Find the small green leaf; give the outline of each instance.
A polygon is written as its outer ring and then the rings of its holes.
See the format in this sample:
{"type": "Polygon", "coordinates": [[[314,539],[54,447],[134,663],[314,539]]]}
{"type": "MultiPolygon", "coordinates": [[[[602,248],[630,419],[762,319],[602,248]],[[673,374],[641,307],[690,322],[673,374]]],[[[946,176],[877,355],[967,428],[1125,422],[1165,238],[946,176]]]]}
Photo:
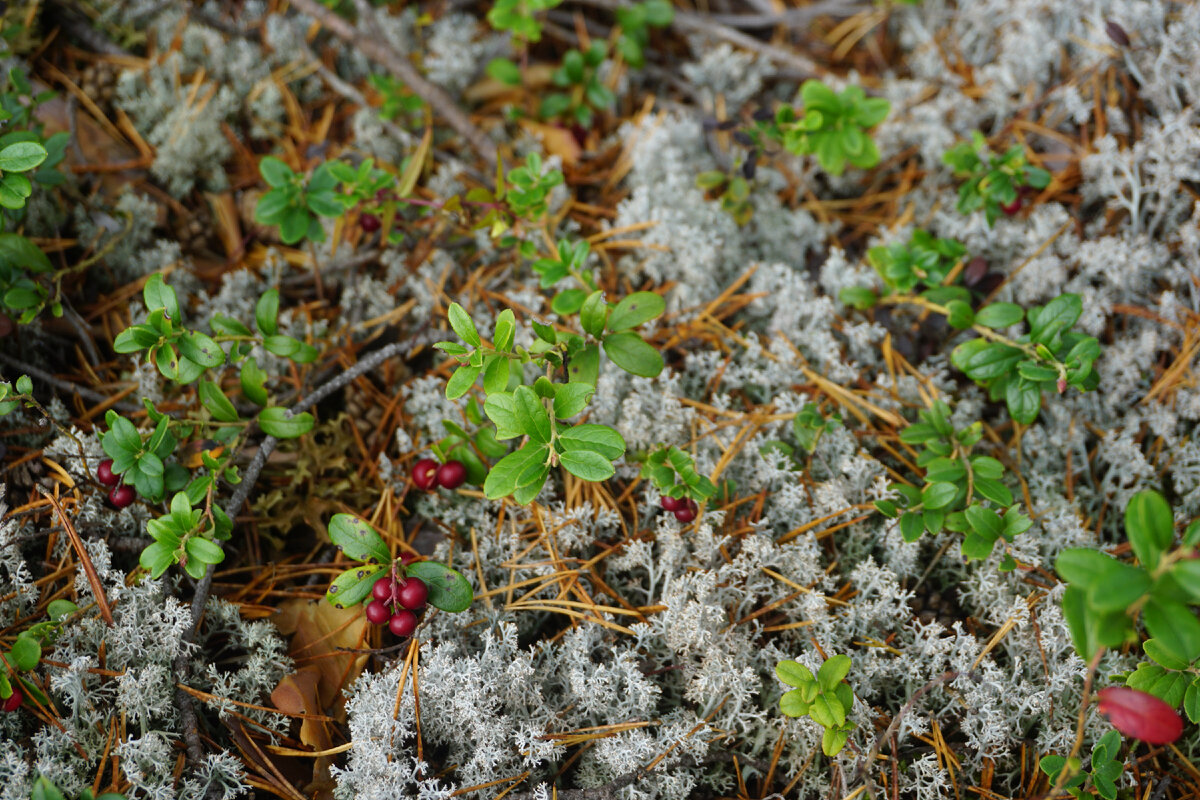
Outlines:
{"type": "Polygon", "coordinates": [[[210,381],[202,381],[199,386],[198,394],[202,404],[212,415],[215,420],[223,422],[234,422],[238,420],[238,415],[236,409],[217,383],[210,381]]]}
{"type": "Polygon", "coordinates": [[[937,509],[945,507],[952,501],[959,491],[958,487],[952,483],[937,482],[927,484],[922,493],[922,502],[926,508],[937,509]]]}
{"type": "Polygon", "coordinates": [[[1143,610],[1143,620],[1149,633],[1163,650],[1178,659],[1190,663],[1200,658],[1200,623],[1190,609],[1184,604],[1152,595],[1143,610]]]}
{"type": "Polygon", "coordinates": [[[465,365],[457,368],[447,383],[445,394],[447,398],[453,400],[463,396],[471,389],[482,370],[482,367],[465,365]]]}
{"type": "Polygon", "coordinates": [[[618,431],[608,426],[588,423],[573,426],[558,434],[558,444],[563,451],[586,450],[595,452],[611,462],[624,454],[626,447],[625,441],[618,431]]]}
{"type": "Polygon", "coordinates": [[[498,499],[514,493],[522,478],[535,473],[546,463],[549,453],[547,445],[531,442],[503,458],[492,467],[484,484],[484,494],[489,499],[498,499]]]}
{"type": "Polygon", "coordinates": [[[621,332],[608,335],[603,341],[603,347],[605,352],[617,366],[632,374],[642,377],[653,378],[660,374],[664,365],[663,359],[660,353],[634,332],[621,332]]]}
{"type": "Polygon", "coordinates": [[[814,683],[816,679],[809,668],[793,660],[785,660],[778,663],[776,667],[776,674],[779,679],[786,684],[795,687],[799,687],[814,683]]]}
{"type": "Polygon", "coordinates": [[[14,666],[20,671],[28,671],[37,667],[41,657],[41,644],[34,636],[23,635],[17,637],[13,644],[9,655],[14,666]]]}
{"type": "Polygon", "coordinates": [[[154,542],[144,549],[139,558],[139,565],[149,571],[151,578],[158,579],[175,561],[175,545],[163,542],[154,542]]]}
{"type": "Polygon", "coordinates": [[[46,158],[48,154],[44,146],[36,142],[27,141],[14,143],[0,150],[0,171],[9,172],[26,172],[40,165],[46,158]]]}
{"type": "Polygon", "coordinates": [[[288,184],[294,179],[295,173],[281,160],[272,156],[267,156],[260,160],[259,167],[260,173],[268,185],[272,187],[280,187],[288,184]]]}
{"type": "Polygon", "coordinates": [[[665,311],[665,303],[660,295],[650,292],[638,292],[624,298],[611,312],[608,319],[607,326],[610,330],[619,331],[634,328],[659,316],[665,311]]]}
{"type": "Polygon", "coordinates": [[[818,694],[811,704],[809,715],[812,719],[827,728],[834,728],[845,723],[846,710],[834,695],[823,692],[818,694]]]}
{"type": "Polygon", "coordinates": [[[1125,516],[1125,527],[1132,549],[1142,565],[1151,571],[1156,568],[1163,552],[1170,547],[1174,537],[1174,520],[1170,507],[1161,494],[1152,490],[1145,490],[1134,495],[1126,507],[1125,516]]]}
{"type": "Polygon", "coordinates": [[[458,613],[469,608],[473,600],[473,592],[469,581],[458,572],[442,564],[432,561],[416,561],[405,566],[405,575],[418,578],[424,582],[429,590],[428,603],[444,611],[458,613]]]}
{"type": "Polygon", "coordinates": [[[165,283],[161,274],[155,273],[148,278],[143,288],[143,295],[146,306],[149,311],[154,311],[158,309],[164,309],[166,319],[176,321],[180,318],[178,302],[174,289],[165,283]]]}
{"type": "Polygon", "coordinates": [[[251,357],[246,359],[242,366],[240,374],[240,381],[243,395],[252,402],[260,406],[265,406],[270,401],[265,386],[268,374],[259,367],[255,359],[251,357]]]}
{"type": "Polygon", "coordinates": [[[516,422],[521,431],[530,437],[533,441],[541,443],[549,443],[551,434],[551,422],[548,414],[540,399],[530,387],[520,386],[513,392],[516,422]]]}
{"type": "Polygon", "coordinates": [[[603,335],[608,315],[608,308],[601,291],[596,291],[589,295],[585,301],[580,311],[580,322],[584,331],[598,338],[603,335]]]}
{"type": "Polygon", "coordinates": [[[200,536],[193,536],[186,541],[185,549],[190,559],[197,560],[205,564],[212,564],[221,563],[224,559],[225,555],[221,547],[215,543],[200,536]]]}
{"type": "Polygon", "coordinates": [[[279,291],[272,288],[263,293],[256,304],[255,315],[255,321],[259,332],[266,336],[274,336],[278,333],[277,321],[279,305],[279,291]]]}
{"type": "Polygon", "coordinates": [[[799,717],[807,715],[810,709],[811,704],[803,699],[802,692],[798,689],[794,689],[785,693],[780,700],[780,709],[783,714],[790,717],[799,717]]]}
{"type": "Polygon", "coordinates": [[[331,542],[350,558],[360,561],[382,564],[390,563],[391,557],[387,544],[372,526],[355,516],[345,513],[333,515],[328,527],[328,534],[331,542]]]}
{"type": "Polygon", "coordinates": [[[975,323],[993,329],[1006,328],[1019,322],[1024,318],[1024,310],[1018,304],[1003,302],[997,302],[989,305],[979,310],[975,316],[975,323]]]}
{"type": "Polygon", "coordinates": [[[326,600],[338,609],[351,607],[360,603],[370,595],[374,584],[388,568],[388,564],[378,564],[374,565],[362,565],[343,572],[334,579],[326,593],[326,600]]]}
{"type": "Polygon", "coordinates": [[[1002,507],[1006,508],[1012,505],[1014,500],[1011,492],[1001,481],[983,478],[977,478],[974,482],[974,489],[978,494],[1002,507]]]}
{"type": "Polygon", "coordinates": [[[839,654],[831,657],[824,662],[818,672],[816,678],[819,685],[823,691],[833,691],[836,687],[846,676],[851,668],[852,662],[850,656],[839,654]]]}
{"type": "Polygon", "coordinates": [[[280,439],[287,439],[300,437],[312,430],[314,423],[314,418],[309,412],[293,413],[282,407],[274,406],[263,409],[259,414],[258,419],[260,428],[267,434],[280,439]]]}
{"type": "Polygon", "coordinates": [[[585,409],[595,390],[594,386],[584,383],[555,384],[554,411],[556,419],[568,419],[577,415],[585,409]]]}
{"type": "Polygon", "coordinates": [[[595,482],[603,481],[613,476],[616,472],[611,462],[595,451],[584,449],[573,449],[561,453],[559,458],[561,466],[574,475],[582,479],[595,482]]]}
{"type": "Polygon", "coordinates": [[[469,314],[457,303],[451,303],[448,312],[448,320],[455,333],[465,342],[472,347],[480,347],[481,340],[474,323],[469,314]]]}

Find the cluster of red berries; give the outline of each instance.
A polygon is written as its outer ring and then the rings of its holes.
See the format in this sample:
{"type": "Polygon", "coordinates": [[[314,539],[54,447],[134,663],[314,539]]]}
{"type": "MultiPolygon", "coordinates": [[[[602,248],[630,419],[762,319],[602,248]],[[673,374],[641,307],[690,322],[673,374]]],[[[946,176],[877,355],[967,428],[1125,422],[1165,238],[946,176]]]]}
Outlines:
{"type": "Polygon", "coordinates": [[[387,624],[391,632],[398,637],[408,637],[414,633],[419,620],[418,616],[424,609],[428,596],[428,587],[421,579],[414,577],[399,579],[384,577],[376,581],[372,589],[372,600],[367,604],[365,613],[368,620],[375,625],[387,624]]]}
{"type": "Polygon", "coordinates": [[[24,699],[23,694],[19,688],[12,686],[12,693],[9,698],[5,699],[0,707],[5,712],[15,712],[22,704],[24,699]]]}
{"type": "Polygon", "coordinates": [[[691,522],[696,518],[698,511],[698,507],[694,500],[685,497],[681,498],[676,498],[668,496],[662,496],[661,503],[662,508],[673,513],[677,520],[682,523],[687,523],[691,522]]]}
{"type": "Polygon", "coordinates": [[[429,491],[438,486],[452,490],[457,488],[465,482],[467,475],[466,468],[460,461],[450,460],[442,464],[431,458],[424,458],[417,461],[413,466],[412,477],[414,484],[423,491],[429,491]]]}
{"type": "Polygon", "coordinates": [[[136,498],[137,494],[135,488],[126,484],[121,484],[120,476],[112,471],[113,460],[105,458],[98,466],[96,473],[97,480],[103,485],[111,487],[108,497],[110,502],[118,509],[124,508],[132,504],[136,498]]]}

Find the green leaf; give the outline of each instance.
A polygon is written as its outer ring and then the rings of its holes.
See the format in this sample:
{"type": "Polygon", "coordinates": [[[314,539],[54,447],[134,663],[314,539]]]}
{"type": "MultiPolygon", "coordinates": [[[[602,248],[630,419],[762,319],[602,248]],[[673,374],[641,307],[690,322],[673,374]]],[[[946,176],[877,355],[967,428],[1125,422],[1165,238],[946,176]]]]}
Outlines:
{"type": "Polygon", "coordinates": [[[1178,658],[1174,655],[1166,648],[1161,645],[1156,639],[1148,639],[1143,642],[1143,649],[1147,656],[1163,667],[1174,670],[1186,670],[1189,666],[1189,662],[1178,658]]]}
{"type": "Polygon", "coordinates": [[[1152,595],[1143,610],[1143,621],[1148,631],[1162,649],[1177,659],[1190,663],[1200,658],[1200,623],[1190,609],[1184,604],[1152,595]]]}
{"type": "Polygon", "coordinates": [[[1150,576],[1142,569],[1113,560],[1105,571],[1094,579],[1087,588],[1088,606],[1103,612],[1123,611],[1149,591],[1152,584],[1150,576]]]}
{"type": "Polygon", "coordinates": [[[920,537],[924,528],[924,521],[921,514],[913,512],[906,512],[900,518],[900,528],[903,539],[909,543],[917,541],[920,537]]]}
{"type": "Polygon", "coordinates": [[[561,466],[574,475],[585,480],[596,482],[605,480],[615,475],[615,470],[611,462],[595,451],[584,449],[575,449],[562,452],[559,458],[561,466]]]}
{"type": "Polygon", "coordinates": [[[0,150],[0,170],[7,172],[26,172],[40,165],[48,155],[46,149],[40,143],[27,141],[14,143],[0,150]]]}
{"type": "Polygon", "coordinates": [[[579,450],[593,451],[609,461],[618,459],[625,453],[626,443],[618,431],[608,426],[588,423],[573,426],[560,433],[558,437],[558,444],[563,453],[579,450]]]}
{"type": "Polygon", "coordinates": [[[374,565],[362,565],[343,572],[334,579],[326,593],[326,600],[336,608],[341,609],[351,607],[360,603],[370,595],[374,584],[388,568],[388,564],[378,564],[374,565]]]}
{"type": "Polygon", "coordinates": [[[958,330],[963,330],[971,327],[974,322],[974,314],[969,304],[960,300],[951,300],[946,307],[948,311],[947,322],[950,326],[958,330]]]}
{"type": "Polygon", "coordinates": [[[629,332],[609,334],[603,341],[603,347],[605,352],[617,366],[632,374],[643,377],[652,378],[660,374],[664,365],[663,359],[660,353],[635,333],[629,332]]]}
{"type": "Polygon", "coordinates": [[[217,421],[226,422],[234,422],[238,420],[238,414],[232,403],[218,385],[212,381],[202,381],[199,386],[198,394],[202,403],[217,421]]]}
{"type": "Polygon", "coordinates": [[[459,337],[469,345],[476,348],[480,346],[481,340],[473,321],[470,316],[459,303],[451,303],[448,312],[448,320],[452,328],[459,337]]]}
{"type": "Polygon", "coordinates": [[[926,508],[937,509],[945,507],[952,501],[959,491],[958,487],[952,483],[937,482],[926,485],[922,492],[922,502],[926,508]]]}
{"type": "Polygon", "coordinates": [[[541,443],[549,443],[551,435],[551,423],[549,415],[540,398],[530,387],[520,386],[513,393],[516,424],[523,433],[530,436],[531,440],[541,443]]]}
{"type": "Polygon", "coordinates": [[[1024,310],[1018,304],[1003,302],[988,305],[977,312],[975,318],[976,323],[992,329],[1006,328],[1019,322],[1024,318],[1024,310]]]}
{"type": "Polygon", "coordinates": [[[514,313],[509,309],[505,309],[498,316],[493,338],[493,343],[496,349],[502,352],[511,352],[515,333],[514,313]]]}
{"type": "Polygon", "coordinates": [[[154,542],[145,548],[139,556],[139,565],[149,571],[151,578],[158,579],[175,561],[175,545],[163,542],[154,542]]]}
{"type": "Polygon", "coordinates": [[[1067,548],[1060,553],[1055,564],[1055,569],[1062,578],[1074,586],[1087,588],[1109,571],[1113,564],[1120,563],[1107,554],[1091,548],[1067,548]]]}
{"type": "Polygon", "coordinates": [[[277,406],[264,408],[259,414],[258,419],[260,428],[266,433],[279,439],[297,438],[312,430],[314,423],[314,417],[308,412],[293,414],[287,409],[277,406]]]}
{"type": "Polygon", "coordinates": [[[252,356],[243,363],[240,374],[240,381],[243,395],[252,402],[260,406],[268,405],[269,399],[265,386],[268,374],[258,366],[256,361],[252,356]]]}
{"type": "Polygon", "coordinates": [[[556,419],[568,419],[577,415],[585,409],[595,390],[594,386],[584,383],[568,383],[564,384],[555,384],[554,412],[556,419]]]}
{"type": "Polygon", "coordinates": [[[34,786],[30,796],[32,800],[65,800],[64,796],[58,788],[49,780],[43,776],[39,776],[34,786]]]}
{"type": "Polygon", "coordinates": [[[521,478],[545,465],[549,454],[548,445],[529,442],[523,447],[503,458],[492,467],[484,484],[484,494],[489,499],[497,499],[512,494],[517,488],[521,478]]]}
{"type": "Polygon", "coordinates": [[[272,187],[280,187],[286,185],[295,179],[295,173],[281,160],[272,156],[267,156],[260,160],[259,169],[262,176],[268,185],[272,187]]]}
{"type": "Polygon", "coordinates": [[[823,691],[833,691],[838,684],[846,677],[852,665],[851,658],[843,653],[831,657],[824,662],[817,673],[816,680],[823,691]]]}
{"type": "Polygon", "coordinates": [[[584,331],[598,338],[603,335],[608,315],[608,308],[601,291],[595,291],[586,298],[580,311],[580,323],[584,331]]]}
{"type": "Polygon", "coordinates": [[[1000,481],[983,478],[977,478],[974,482],[974,489],[978,494],[1002,507],[1007,508],[1013,504],[1014,499],[1010,490],[1000,481]]]}
{"type": "Polygon", "coordinates": [[[1004,523],[996,512],[977,503],[973,503],[964,511],[968,522],[975,532],[990,542],[995,542],[1000,536],[1004,528],[1004,523]]]}
{"type": "Polygon", "coordinates": [[[496,426],[496,438],[502,440],[524,435],[524,430],[518,418],[515,397],[510,393],[496,393],[488,396],[484,405],[484,411],[487,416],[496,426]]]}
{"type": "Polygon", "coordinates": [[[428,603],[444,611],[458,613],[469,608],[473,600],[473,590],[466,578],[458,572],[442,564],[432,561],[416,561],[405,566],[405,575],[418,578],[424,582],[429,590],[428,603]]]}
{"type": "Polygon", "coordinates": [[[571,382],[578,382],[594,386],[598,377],[599,369],[599,348],[594,344],[588,344],[570,356],[568,364],[568,374],[571,382]]]}
{"type": "Polygon", "coordinates": [[[26,237],[15,233],[0,233],[0,263],[6,263],[36,273],[47,273],[53,271],[53,266],[44,252],[26,237]]]}
{"type": "Polygon", "coordinates": [[[523,81],[519,67],[509,59],[503,58],[495,58],[488,63],[485,69],[487,74],[494,79],[509,86],[520,86],[523,81]]]}
{"type": "Polygon", "coordinates": [[[75,613],[79,610],[77,605],[70,601],[63,599],[57,599],[50,602],[47,607],[47,613],[51,620],[58,622],[75,613]]]}
{"type": "Polygon", "coordinates": [[[786,684],[795,687],[800,687],[813,683],[817,680],[809,668],[793,660],[785,660],[778,663],[775,670],[778,678],[786,684]]]}
{"type": "Polygon", "coordinates": [[[483,386],[486,394],[490,394],[504,391],[509,383],[511,361],[505,356],[493,356],[488,359],[483,375],[483,386]]]}
{"type": "Polygon", "coordinates": [[[28,671],[37,667],[41,657],[41,646],[38,640],[32,636],[23,635],[17,637],[13,644],[9,656],[13,665],[20,671],[28,671]]]}
{"type": "Polygon", "coordinates": [[[824,727],[831,728],[844,724],[846,711],[835,696],[823,692],[818,694],[812,702],[809,712],[809,716],[824,727]]]}
{"type": "Polygon", "coordinates": [[[1056,337],[1074,324],[1082,314],[1082,300],[1078,294],[1064,294],[1052,300],[1041,309],[1036,316],[1030,318],[1032,341],[1050,346],[1056,337]]]}
{"type": "Polygon", "coordinates": [[[807,715],[810,709],[811,704],[803,699],[802,692],[798,689],[794,689],[785,693],[780,700],[780,709],[783,714],[790,717],[799,717],[807,715]]]}
{"type": "Polygon", "coordinates": [[[255,315],[255,321],[259,332],[266,336],[274,336],[278,333],[277,321],[279,305],[279,291],[272,288],[263,293],[256,304],[255,315]]]}
{"type": "Polygon", "coordinates": [[[956,347],[951,354],[951,360],[954,365],[974,380],[984,381],[1006,374],[1015,368],[1016,363],[1024,357],[1024,353],[1019,349],[1002,344],[989,342],[982,339],[973,339],[956,347]]]}
{"type": "Polygon", "coordinates": [[[848,732],[846,731],[834,728],[827,728],[824,732],[822,738],[822,752],[826,755],[832,757],[841,751],[844,747],[848,738],[848,732]]]}
{"type": "Polygon", "coordinates": [[[1171,546],[1174,536],[1174,520],[1170,507],[1161,494],[1152,490],[1145,490],[1134,495],[1126,507],[1125,516],[1125,528],[1133,551],[1143,566],[1153,571],[1158,565],[1162,553],[1171,546]]]}
{"type": "Polygon", "coordinates": [[[1014,420],[1023,424],[1031,424],[1036,418],[1040,410],[1041,400],[1041,390],[1038,384],[1020,375],[1016,380],[1010,380],[1007,386],[1005,398],[1009,412],[1014,420]]]}
{"type": "Polygon", "coordinates": [[[193,536],[187,540],[185,547],[189,559],[193,559],[205,564],[213,564],[220,563],[224,560],[225,554],[219,545],[201,536],[193,536]]]}
{"type": "Polygon", "coordinates": [[[456,369],[447,383],[445,394],[447,398],[452,400],[461,397],[469,391],[482,371],[481,367],[465,365],[456,369]]]}
{"type": "Polygon", "coordinates": [[[625,297],[611,312],[608,319],[607,326],[610,330],[619,331],[634,328],[659,316],[665,311],[665,303],[660,295],[650,292],[638,292],[625,297]]]}
{"type": "Polygon", "coordinates": [[[385,564],[390,563],[391,555],[386,543],[373,527],[359,518],[349,514],[342,513],[332,516],[328,528],[329,540],[349,558],[370,563],[385,564]]]}
{"type": "Polygon", "coordinates": [[[155,273],[148,278],[143,289],[144,302],[149,311],[154,311],[158,309],[163,309],[167,319],[178,321],[180,317],[178,302],[174,289],[165,283],[161,274],[155,273]]]}

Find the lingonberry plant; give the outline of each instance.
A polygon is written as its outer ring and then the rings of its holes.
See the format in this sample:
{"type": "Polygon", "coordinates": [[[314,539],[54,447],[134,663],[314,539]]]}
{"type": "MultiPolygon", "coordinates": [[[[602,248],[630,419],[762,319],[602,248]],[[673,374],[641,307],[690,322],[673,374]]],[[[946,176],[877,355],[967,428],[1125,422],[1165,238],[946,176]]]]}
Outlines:
{"type": "Polygon", "coordinates": [[[704,503],[716,495],[716,488],[711,480],[697,471],[692,456],[675,446],[662,446],[647,454],[641,470],[641,477],[652,481],[663,496],[662,503],[664,509],[673,513],[680,522],[691,522],[698,512],[698,503],[704,503]]]}
{"type": "Polygon", "coordinates": [[[1104,734],[1094,746],[1090,758],[1091,770],[1084,770],[1080,759],[1074,756],[1069,758],[1057,755],[1047,755],[1040,760],[1039,767],[1047,775],[1051,785],[1056,785],[1064,769],[1071,775],[1061,784],[1061,788],[1072,796],[1078,798],[1099,796],[1105,800],[1116,800],[1117,794],[1116,781],[1122,773],[1124,764],[1119,758],[1121,743],[1120,734],[1114,729],[1104,734]]]}
{"type": "Polygon", "coordinates": [[[674,8],[668,0],[644,0],[644,2],[635,2],[620,6],[615,9],[616,20],[620,30],[616,45],[617,50],[628,65],[635,68],[642,68],[645,63],[645,49],[649,42],[651,28],[664,28],[670,25],[674,18],[674,8]]]}
{"type": "MultiPolygon", "coordinates": [[[[548,289],[570,278],[578,285],[558,292],[551,300],[551,309],[562,317],[578,313],[589,295],[596,290],[595,283],[584,268],[591,249],[587,241],[572,242],[563,238],[557,244],[557,249],[550,256],[536,259],[530,267],[538,274],[541,288],[548,289]]],[[[522,242],[522,254],[535,255],[537,250],[532,242],[522,242]]]]}
{"type": "Polygon", "coordinates": [[[1139,663],[1136,669],[1125,677],[1126,686],[1154,695],[1173,709],[1182,705],[1191,722],[1200,722],[1200,624],[1193,608],[1200,604],[1200,560],[1195,558],[1200,542],[1200,519],[1189,525],[1177,542],[1173,514],[1164,496],[1150,489],[1135,494],[1125,509],[1125,529],[1136,563],[1130,563],[1093,548],[1069,548],[1057,558],[1056,571],[1069,584],[1061,603],[1076,649],[1083,658],[1090,658],[1101,648],[1121,646],[1139,639],[1135,623],[1139,618],[1148,636],[1141,648],[1150,660],[1139,663]]]}
{"type": "Polygon", "coordinates": [[[562,91],[551,92],[542,99],[539,112],[542,119],[569,119],[585,128],[592,127],[595,114],[608,110],[615,102],[615,94],[604,83],[599,69],[608,55],[607,42],[598,39],[592,41],[586,50],[571,49],[565,54],[561,66],[552,73],[552,84],[562,91]]]}
{"type": "Polygon", "coordinates": [[[864,169],[878,165],[879,151],[867,132],[884,120],[891,109],[887,99],[867,97],[860,87],[851,86],[837,93],[820,81],[808,80],[801,87],[800,97],[803,104],[802,117],[792,106],[782,105],[772,118],[756,122],[752,135],[760,148],[770,141],[779,143],[794,155],[814,155],[823,169],[835,176],[843,173],[847,164],[864,169]]]}
{"type": "MultiPolygon", "coordinates": [[[[876,500],[875,507],[888,518],[899,518],[900,531],[905,541],[914,542],[926,531],[936,535],[945,529],[964,534],[961,550],[964,556],[971,560],[987,558],[1001,538],[1011,543],[1017,535],[1029,529],[1032,523],[1015,505],[1012,493],[1003,482],[1004,467],[996,458],[972,452],[982,437],[982,424],[978,422],[956,431],[949,419],[949,408],[943,401],[936,401],[931,408],[920,412],[920,422],[909,425],[900,432],[900,440],[905,444],[922,446],[915,463],[924,470],[921,487],[896,482],[890,487],[900,495],[900,501],[876,500]]],[[[1012,569],[1016,564],[1007,552],[1000,569],[1012,569]]]]}
{"type": "Polygon", "coordinates": [[[375,529],[362,520],[348,514],[337,514],[331,519],[328,529],[330,539],[344,555],[361,563],[337,575],[327,591],[325,599],[339,610],[363,603],[365,616],[374,625],[387,625],[394,635],[403,639],[414,633],[427,604],[448,612],[462,612],[473,602],[473,592],[469,582],[457,571],[436,562],[393,558],[387,544],[375,529]]]}
{"type": "Polygon", "coordinates": [[[261,224],[278,226],[281,240],[286,244],[294,244],[306,238],[315,242],[325,241],[325,233],[318,217],[337,218],[346,210],[336,192],[338,181],[327,162],[318,166],[307,180],[278,158],[269,156],[262,159],[259,166],[262,177],[271,189],[261,196],[255,210],[255,220],[261,224]]]}
{"type": "Polygon", "coordinates": [[[786,715],[792,717],[808,716],[825,729],[822,739],[822,751],[828,756],[835,755],[842,750],[854,725],[846,718],[854,702],[853,689],[845,680],[852,664],[851,657],[844,655],[834,655],[824,661],[815,677],[807,667],[793,660],[782,660],[776,667],[776,674],[781,681],[793,688],[780,698],[780,710],[786,715]]]}
{"type": "Polygon", "coordinates": [[[563,0],[497,0],[487,15],[487,20],[494,30],[511,32],[514,40],[523,45],[540,41],[542,32],[542,23],[535,15],[539,12],[551,9],[560,4],[563,0]]]}
{"type": "Polygon", "coordinates": [[[617,431],[599,424],[566,425],[562,423],[582,413],[592,395],[599,372],[601,347],[614,364],[633,374],[655,377],[663,368],[662,356],[633,330],[660,315],[666,307],[661,297],[648,291],[632,294],[611,308],[599,290],[587,297],[579,313],[583,335],[563,332],[543,323],[531,323],[537,339],[529,349],[514,346],[515,318],[511,310],[503,310],[497,318],[492,343],[483,342],[469,314],[456,303],[450,305],[448,316],[451,327],[465,344],[444,341],[435,345],[460,363],[447,383],[446,396],[453,400],[465,395],[482,375],[485,414],[496,425],[496,440],[525,438],[524,446],[502,458],[489,470],[483,484],[485,495],[492,499],[511,495],[520,503],[529,503],[543,487],[552,467],[559,466],[583,480],[602,481],[615,474],[612,462],[625,454],[625,442],[617,431]],[[532,363],[547,372],[530,387],[522,384],[521,365],[532,363]],[[555,383],[553,376],[562,375],[567,380],[555,383]]]}
{"type": "MultiPolygon", "coordinates": [[[[718,170],[701,172],[696,179],[696,184],[699,188],[713,192],[719,197],[721,208],[729,214],[740,225],[744,225],[752,218],[754,209],[749,199],[750,193],[750,183],[744,174],[736,173],[728,174],[718,170]]],[[[747,161],[748,165],[753,161],[747,161]]]]}
{"type": "Polygon", "coordinates": [[[1050,183],[1051,175],[1047,170],[1030,165],[1024,147],[1016,144],[1001,155],[993,155],[982,132],[972,131],[971,142],[960,142],[943,155],[943,162],[952,169],[956,178],[965,179],[960,187],[957,208],[962,214],[969,214],[983,207],[988,225],[992,225],[1001,212],[1011,216],[1021,208],[1021,188],[1043,189],[1050,183]]]}
{"type": "Polygon", "coordinates": [[[912,234],[907,244],[882,245],[871,248],[867,255],[869,262],[893,291],[901,293],[911,292],[919,285],[931,288],[944,284],[956,266],[966,254],[966,248],[960,243],[951,239],[935,238],[925,230],[916,229],[912,234]]]}
{"type": "Polygon", "coordinates": [[[20,673],[33,671],[41,661],[43,648],[47,645],[52,644],[59,634],[63,622],[79,610],[75,603],[61,598],[50,602],[47,607],[48,620],[35,623],[18,634],[8,652],[0,654],[3,666],[0,670],[0,699],[4,711],[12,712],[21,706],[27,694],[44,706],[49,700],[36,683],[21,677],[20,673]]]}
{"type": "MultiPolygon", "coordinates": [[[[34,783],[30,800],[68,800],[59,788],[44,776],[39,776],[34,783]]],[[[103,793],[97,796],[90,787],[86,787],[80,792],[78,800],[125,800],[125,795],[120,793],[103,793]]]]}

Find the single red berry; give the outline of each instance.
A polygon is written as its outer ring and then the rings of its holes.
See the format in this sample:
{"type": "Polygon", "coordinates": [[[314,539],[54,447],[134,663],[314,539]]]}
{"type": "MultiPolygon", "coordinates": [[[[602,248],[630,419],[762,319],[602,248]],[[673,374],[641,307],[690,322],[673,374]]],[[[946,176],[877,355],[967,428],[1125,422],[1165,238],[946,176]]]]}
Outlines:
{"type": "Polygon", "coordinates": [[[1015,215],[1020,209],[1022,205],[1021,199],[1018,195],[1010,204],[1001,204],[1000,208],[1006,215],[1011,216],[1015,215]]]}
{"type": "Polygon", "coordinates": [[[384,602],[378,599],[374,599],[366,607],[365,615],[370,622],[377,625],[381,625],[387,622],[390,614],[384,602]]]}
{"type": "Polygon", "coordinates": [[[19,688],[13,686],[11,696],[4,700],[2,707],[4,712],[14,712],[23,704],[23,694],[19,688]]]}
{"type": "Polygon", "coordinates": [[[467,474],[465,466],[459,461],[455,460],[451,460],[443,464],[437,469],[436,476],[436,483],[444,488],[452,490],[457,488],[462,485],[465,481],[467,474]]]}
{"type": "Polygon", "coordinates": [[[372,233],[381,229],[381,222],[379,218],[372,214],[364,213],[360,215],[359,222],[360,228],[367,233],[372,233]]]}
{"type": "Polygon", "coordinates": [[[372,595],[375,599],[386,603],[392,599],[393,595],[393,580],[389,577],[384,577],[377,580],[373,586],[372,591],[372,595]]]}
{"type": "Polygon", "coordinates": [[[1182,720],[1178,713],[1166,702],[1148,693],[1125,687],[1108,687],[1098,692],[1098,706],[1100,711],[1119,732],[1128,737],[1139,739],[1150,744],[1168,744],[1179,738],[1182,732],[1182,720]]]}
{"type": "Polygon", "coordinates": [[[685,498],[680,501],[681,503],[679,507],[675,509],[674,515],[679,522],[684,523],[689,523],[696,519],[698,508],[695,502],[689,498],[685,498]]]}
{"type": "Polygon", "coordinates": [[[101,484],[110,487],[114,487],[118,485],[120,481],[120,477],[112,471],[113,460],[109,459],[105,459],[99,463],[96,473],[97,479],[101,484]]]}
{"type": "Polygon", "coordinates": [[[410,577],[399,587],[396,597],[401,606],[410,610],[418,610],[426,604],[428,596],[428,587],[420,578],[410,577]]]}
{"type": "Polygon", "coordinates": [[[116,508],[121,509],[127,507],[133,503],[137,495],[135,489],[127,484],[122,484],[111,489],[108,496],[110,501],[116,508]]]}
{"type": "Polygon", "coordinates": [[[681,499],[663,495],[660,503],[662,508],[667,511],[672,512],[676,511],[681,505],[681,499]]]}
{"type": "Polygon", "coordinates": [[[409,637],[415,632],[417,625],[417,616],[410,610],[401,610],[392,615],[389,624],[389,628],[392,633],[398,637],[409,637]]]}
{"type": "Polygon", "coordinates": [[[437,482],[437,475],[439,468],[438,462],[430,458],[424,458],[417,461],[414,465],[412,471],[412,478],[415,485],[421,489],[427,491],[433,488],[437,482]]]}

